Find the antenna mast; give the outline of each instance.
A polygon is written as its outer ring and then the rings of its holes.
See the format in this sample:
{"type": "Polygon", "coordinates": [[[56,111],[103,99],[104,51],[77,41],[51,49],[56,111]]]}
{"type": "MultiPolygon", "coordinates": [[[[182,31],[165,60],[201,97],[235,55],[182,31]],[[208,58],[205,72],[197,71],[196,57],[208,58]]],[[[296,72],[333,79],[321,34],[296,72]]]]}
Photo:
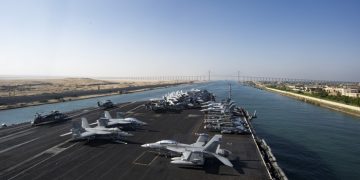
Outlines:
{"type": "Polygon", "coordinates": [[[229,92],[228,99],[231,99],[232,97],[232,92],[231,83],[229,83],[229,92]]]}

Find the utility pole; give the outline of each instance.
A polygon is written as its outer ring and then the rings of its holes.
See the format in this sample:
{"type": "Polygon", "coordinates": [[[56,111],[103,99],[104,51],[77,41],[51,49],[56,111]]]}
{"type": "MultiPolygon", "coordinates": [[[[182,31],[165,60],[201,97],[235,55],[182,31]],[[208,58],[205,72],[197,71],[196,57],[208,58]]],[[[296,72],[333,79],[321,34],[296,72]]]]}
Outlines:
{"type": "Polygon", "coordinates": [[[229,83],[229,92],[228,99],[231,99],[232,95],[232,92],[231,83],[229,83]]]}
{"type": "Polygon", "coordinates": [[[211,71],[208,71],[208,81],[210,81],[210,77],[211,71]]]}
{"type": "Polygon", "coordinates": [[[240,71],[238,71],[238,83],[240,83],[240,71]]]}

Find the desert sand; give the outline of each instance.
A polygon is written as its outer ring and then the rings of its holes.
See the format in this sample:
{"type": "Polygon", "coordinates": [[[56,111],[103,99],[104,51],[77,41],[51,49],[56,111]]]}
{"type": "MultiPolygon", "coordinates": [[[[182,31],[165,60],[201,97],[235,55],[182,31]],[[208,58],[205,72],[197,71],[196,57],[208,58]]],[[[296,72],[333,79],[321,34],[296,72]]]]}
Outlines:
{"type": "Polygon", "coordinates": [[[64,78],[60,79],[0,79],[0,110],[5,109],[16,108],[34,105],[67,101],[72,100],[89,98],[94,97],[125,93],[129,93],[137,91],[142,91],[151,88],[155,88],[186,83],[190,83],[190,81],[128,81],[113,79],[109,80],[105,80],[86,78],[64,78]]]}

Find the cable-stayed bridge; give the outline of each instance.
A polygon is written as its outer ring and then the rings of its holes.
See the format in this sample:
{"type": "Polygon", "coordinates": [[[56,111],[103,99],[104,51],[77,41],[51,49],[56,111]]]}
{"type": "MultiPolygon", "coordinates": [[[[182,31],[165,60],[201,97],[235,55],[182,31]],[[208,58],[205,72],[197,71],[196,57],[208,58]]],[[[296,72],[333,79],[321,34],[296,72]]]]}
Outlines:
{"type": "Polygon", "coordinates": [[[181,75],[159,76],[131,76],[109,77],[104,77],[104,79],[110,79],[122,80],[143,81],[200,81],[223,80],[232,80],[240,82],[254,81],[257,82],[288,82],[297,83],[295,82],[302,83],[338,83],[357,83],[359,82],[349,81],[330,80],[308,79],[295,78],[279,77],[254,76],[242,75],[231,75],[213,74],[209,73],[206,75],[181,75]]]}

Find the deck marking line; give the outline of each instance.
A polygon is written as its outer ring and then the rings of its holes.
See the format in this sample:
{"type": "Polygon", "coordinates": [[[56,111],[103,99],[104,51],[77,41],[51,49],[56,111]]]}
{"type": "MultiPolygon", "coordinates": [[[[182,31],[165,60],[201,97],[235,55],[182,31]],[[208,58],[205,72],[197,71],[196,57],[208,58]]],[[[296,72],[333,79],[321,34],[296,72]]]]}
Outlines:
{"type": "Polygon", "coordinates": [[[19,144],[13,146],[0,151],[0,154],[8,151],[16,148],[29,143],[34,141],[40,138],[36,138],[19,144]]]}

